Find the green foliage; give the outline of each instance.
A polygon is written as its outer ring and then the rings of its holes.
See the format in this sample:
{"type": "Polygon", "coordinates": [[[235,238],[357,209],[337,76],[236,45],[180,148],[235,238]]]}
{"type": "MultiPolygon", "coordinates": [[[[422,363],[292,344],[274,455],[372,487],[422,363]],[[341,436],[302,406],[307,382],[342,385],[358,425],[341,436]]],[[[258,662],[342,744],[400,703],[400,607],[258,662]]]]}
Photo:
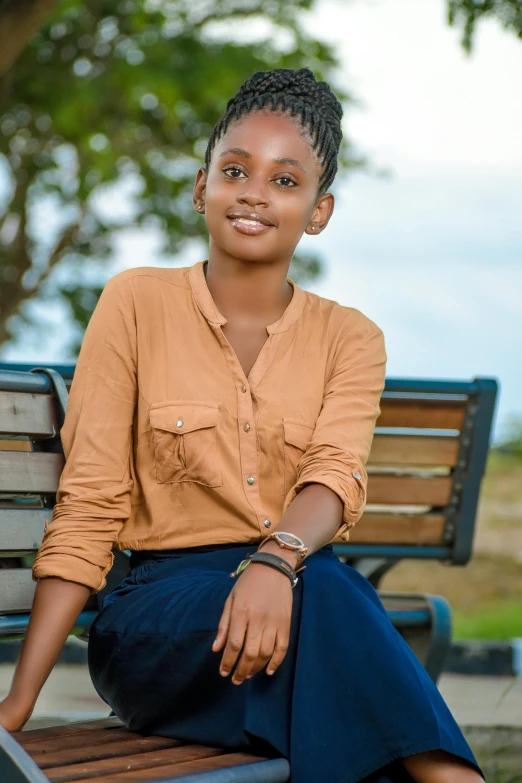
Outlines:
{"type": "Polygon", "coordinates": [[[522,0],[447,0],[447,13],[448,23],[452,26],[462,27],[462,46],[469,55],[472,49],[477,23],[487,18],[495,18],[500,21],[503,28],[513,32],[522,40],[522,0]]]}
{"type": "MultiPolygon", "coordinates": [[[[0,249],[4,257],[0,275],[0,345],[15,337],[22,322],[33,323],[29,301],[54,299],[69,304],[72,322],[84,329],[99,291],[110,274],[117,233],[129,227],[153,227],[162,237],[160,252],[165,263],[180,263],[186,244],[207,236],[204,223],[191,206],[194,176],[202,161],[208,135],[242,81],[257,69],[310,66],[317,76],[331,81],[337,60],[330,46],[305,34],[299,21],[315,0],[229,0],[220,3],[185,0],[62,0],[47,25],[36,35],[0,83],[0,160],[11,186],[0,209],[0,249]],[[100,206],[102,194],[109,197],[115,186],[133,183],[132,214],[111,213],[100,206]],[[59,225],[48,224],[44,215],[58,216],[59,225]],[[251,30],[261,30],[255,41],[251,30]]],[[[294,261],[291,275],[300,282],[320,274],[318,258],[294,261]]],[[[361,166],[348,141],[343,146],[341,166],[361,166]]],[[[352,98],[337,86],[336,92],[346,105],[352,98]]]]}
{"type": "Polygon", "coordinates": [[[480,639],[507,640],[517,637],[522,637],[522,617],[519,600],[499,600],[470,610],[455,609],[453,618],[454,626],[454,638],[458,640],[465,639],[480,639]]]}

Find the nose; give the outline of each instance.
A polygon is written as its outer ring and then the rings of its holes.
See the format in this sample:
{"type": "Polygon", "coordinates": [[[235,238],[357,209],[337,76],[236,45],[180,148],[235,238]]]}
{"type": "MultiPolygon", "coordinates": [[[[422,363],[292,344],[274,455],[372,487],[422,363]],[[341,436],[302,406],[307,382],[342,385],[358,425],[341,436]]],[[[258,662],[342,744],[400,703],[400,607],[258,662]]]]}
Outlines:
{"type": "Polygon", "coordinates": [[[245,187],[242,193],[239,193],[237,199],[239,203],[244,203],[252,208],[261,205],[266,207],[269,203],[269,198],[267,190],[267,183],[262,182],[260,178],[251,176],[245,182],[245,187]]]}

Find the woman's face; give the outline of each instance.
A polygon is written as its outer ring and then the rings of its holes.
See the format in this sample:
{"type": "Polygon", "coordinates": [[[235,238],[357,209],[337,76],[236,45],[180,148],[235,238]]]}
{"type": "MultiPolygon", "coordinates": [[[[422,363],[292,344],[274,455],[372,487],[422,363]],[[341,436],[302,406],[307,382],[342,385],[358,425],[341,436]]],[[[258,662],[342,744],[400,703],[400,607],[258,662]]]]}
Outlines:
{"type": "Polygon", "coordinates": [[[203,204],[212,250],[243,260],[271,262],[285,261],[288,265],[303,233],[317,234],[326,226],[333,209],[333,194],[318,195],[321,166],[307,138],[293,119],[277,113],[264,111],[252,113],[232,124],[214,147],[208,172],[202,169],[198,172],[194,192],[195,206],[203,204]]]}

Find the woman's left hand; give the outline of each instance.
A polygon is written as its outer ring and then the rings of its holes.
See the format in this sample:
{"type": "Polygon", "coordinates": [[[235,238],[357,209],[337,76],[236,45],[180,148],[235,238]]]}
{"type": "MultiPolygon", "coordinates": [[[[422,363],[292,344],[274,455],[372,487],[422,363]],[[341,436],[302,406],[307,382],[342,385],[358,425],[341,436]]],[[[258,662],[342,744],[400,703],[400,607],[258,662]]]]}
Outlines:
{"type": "Polygon", "coordinates": [[[239,684],[259,671],[267,664],[267,674],[273,674],[281,664],[288,649],[293,598],[291,582],[284,574],[262,563],[250,563],[239,576],[226,601],[220,621],[216,638],[212,646],[212,651],[217,652],[225,646],[220,667],[220,675],[227,676],[238,660],[232,679],[233,684],[239,684]]]}

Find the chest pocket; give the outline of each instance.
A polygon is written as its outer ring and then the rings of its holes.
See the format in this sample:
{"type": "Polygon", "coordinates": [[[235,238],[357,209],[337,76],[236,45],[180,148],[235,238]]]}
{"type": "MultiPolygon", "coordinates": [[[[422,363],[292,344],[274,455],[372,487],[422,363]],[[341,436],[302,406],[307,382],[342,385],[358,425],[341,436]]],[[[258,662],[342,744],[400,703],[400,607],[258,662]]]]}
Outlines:
{"type": "Polygon", "coordinates": [[[219,409],[217,404],[185,401],[187,400],[152,403],[149,415],[153,438],[157,483],[195,482],[210,487],[218,487],[222,485],[222,475],[218,452],[217,433],[219,409]]]}
{"type": "Polygon", "coordinates": [[[296,481],[298,463],[305,451],[312,437],[315,426],[299,419],[291,418],[283,418],[284,440],[284,492],[285,496],[296,481]]]}

